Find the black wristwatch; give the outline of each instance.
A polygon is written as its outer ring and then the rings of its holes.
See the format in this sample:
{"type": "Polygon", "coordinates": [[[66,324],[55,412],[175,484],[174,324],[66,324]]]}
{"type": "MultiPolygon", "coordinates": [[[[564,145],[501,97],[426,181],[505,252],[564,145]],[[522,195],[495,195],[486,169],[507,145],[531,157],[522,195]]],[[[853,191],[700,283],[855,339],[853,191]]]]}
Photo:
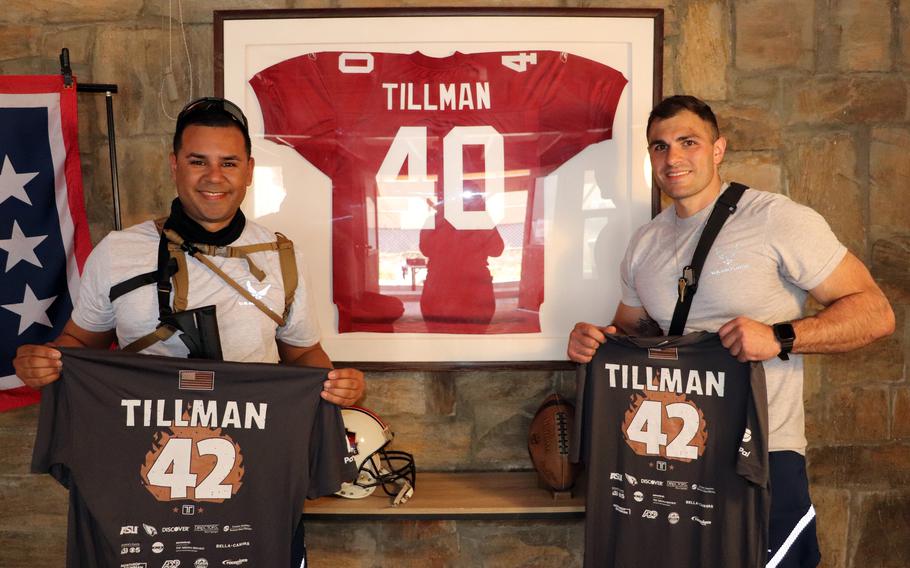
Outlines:
{"type": "Polygon", "coordinates": [[[777,323],[772,326],[775,337],[781,346],[781,350],[777,356],[782,360],[789,360],[788,354],[792,351],[793,345],[796,337],[794,329],[791,323],[785,323],[777,323]]]}

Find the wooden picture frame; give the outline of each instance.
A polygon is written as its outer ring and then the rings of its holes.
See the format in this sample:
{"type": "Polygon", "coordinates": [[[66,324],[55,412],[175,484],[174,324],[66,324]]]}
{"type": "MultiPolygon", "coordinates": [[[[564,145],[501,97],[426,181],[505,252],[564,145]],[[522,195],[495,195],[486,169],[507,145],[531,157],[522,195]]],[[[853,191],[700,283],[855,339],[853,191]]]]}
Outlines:
{"type": "Polygon", "coordinates": [[[659,210],[658,190],[652,188],[645,133],[648,112],[661,97],[663,11],[659,10],[565,9],[336,9],[215,11],[215,91],[243,108],[249,119],[257,172],[242,209],[249,217],[289,236],[306,258],[310,296],[322,329],[322,343],[331,358],[369,368],[566,367],[565,345],[574,321],[608,322],[619,299],[619,264],[631,233],[659,210]],[[485,80],[422,84],[414,65],[446,65],[457,60],[485,80]],[[559,154],[551,168],[516,168],[510,144],[530,135],[539,150],[521,150],[542,164],[550,151],[559,154]],[[454,222],[442,260],[432,260],[423,237],[454,222]],[[462,166],[433,172],[433,147],[441,152],[444,131],[460,136],[446,162],[462,166]],[[381,166],[361,159],[379,143],[388,149],[381,166]],[[358,169],[358,192],[346,193],[340,177],[358,169]],[[615,75],[624,79],[607,120],[605,93],[619,83],[615,75]],[[347,120],[357,112],[357,129],[389,127],[387,134],[360,135],[347,120]],[[495,244],[456,240],[451,234],[477,236],[487,230],[495,244]],[[358,108],[347,81],[360,76],[363,108],[358,108]],[[470,111],[501,113],[503,122],[490,126],[470,111]],[[433,288],[460,307],[430,305],[433,288]],[[571,125],[581,104],[592,117],[590,125],[571,125]],[[467,260],[462,251],[493,247],[481,260],[467,260]],[[527,185],[510,186],[509,175],[528,177],[527,185]],[[496,308],[483,308],[474,293],[491,298],[496,308]],[[411,126],[409,116],[423,116],[423,126],[411,126]],[[484,166],[472,172],[461,158],[484,166]],[[506,167],[496,166],[498,154],[506,154],[506,167]],[[484,157],[473,159],[465,153],[477,150],[484,157]],[[488,270],[487,283],[474,284],[488,270]],[[461,117],[474,126],[456,126],[461,117]],[[319,111],[323,121],[309,120],[319,111]],[[480,204],[466,202],[470,193],[480,204]],[[549,135],[549,147],[539,141],[549,135]]]}

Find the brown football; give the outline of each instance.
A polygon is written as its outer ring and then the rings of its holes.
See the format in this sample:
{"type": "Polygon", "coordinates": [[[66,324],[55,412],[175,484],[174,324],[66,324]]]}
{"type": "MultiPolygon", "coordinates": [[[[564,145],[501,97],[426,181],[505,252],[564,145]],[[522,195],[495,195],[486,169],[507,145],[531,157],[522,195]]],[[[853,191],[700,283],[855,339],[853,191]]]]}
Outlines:
{"type": "Polygon", "coordinates": [[[572,487],[578,474],[578,465],[569,462],[569,446],[574,424],[574,406],[568,401],[554,393],[546,398],[537,411],[531,423],[528,438],[528,450],[533,464],[543,482],[554,490],[563,491],[572,487]]]}

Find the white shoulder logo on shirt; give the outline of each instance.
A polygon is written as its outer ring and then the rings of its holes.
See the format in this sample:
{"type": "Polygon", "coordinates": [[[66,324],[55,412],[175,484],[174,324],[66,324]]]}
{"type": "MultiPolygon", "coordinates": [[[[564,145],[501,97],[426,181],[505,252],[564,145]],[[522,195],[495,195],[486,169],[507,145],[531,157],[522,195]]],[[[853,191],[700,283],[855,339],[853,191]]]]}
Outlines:
{"type": "Polygon", "coordinates": [[[266,295],[271,287],[271,284],[267,284],[266,286],[259,290],[258,290],[252,285],[251,281],[247,280],[246,285],[247,290],[256,300],[262,300],[266,295]]]}
{"type": "Polygon", "coordinates": [[[719,260],[721,268],[710,271],[710,274],[714,276],[721,274],[738,271],[749,268],[749,264],[743,262],[737,258],[739,255],[739,246],[735,245],[717,249],[714,253],[719,260]]]}

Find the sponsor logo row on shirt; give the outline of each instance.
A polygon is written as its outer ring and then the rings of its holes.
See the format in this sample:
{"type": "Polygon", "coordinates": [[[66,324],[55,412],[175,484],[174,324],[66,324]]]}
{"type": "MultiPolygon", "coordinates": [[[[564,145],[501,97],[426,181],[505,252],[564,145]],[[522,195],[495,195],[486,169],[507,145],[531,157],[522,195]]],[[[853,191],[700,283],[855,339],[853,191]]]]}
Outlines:
{"type": "MultiPolygon", "coordinates": [[[[184,552],[201,552],[205,550],[205,546],[194,545],[189,541],[177,541],[173,547],[174,551],[179,553],[184,552]]],[[[121,555],[141,554],[143,548],[141,543],[121,543],[121,555]]],[[[228,549],[250,547],[250,541],[237,541],[228,543],[216,543],[213,548],[216,549],[228,549]]],[[[168,546],[159,540],[151,544],[150,549],[154,554],[160,554],[168,550],[168,546]]]]}
{"type": "MultiPolygon", "coordinates": [[[[714,488],[695,483],[673,480],[656,480],[645,478],[639,478],[628,473],[612,472],[609,480],[623,483],[624,487],[612,487],[611,491],[614,498],[625,501],[627,491],[631,491],[632,499],[637,503],[643,503],[647,494],[637,488],[654,487],[664,487],[681,491],[692,491],[707,495],[717,494],[714,488]]],[[[678,501],[661,494],[651,494],[651,506],[674,507],[678,505],[678,501]]],[[[687,498],[684,505],[695,506],[705,510],[709,510],[715,508],[713,504],[687,498]]],[[[658,509],[644,509],[640,517],[649,520],[658,520],[662,515],[658,509]]],[[[629,507],[614,503],[613,507],[616,512],[630,517],[638,514],[629,507]]],[[[704,526],[712,525],[712,521],[696,514],[691,516],[690,520],[704,526]]],[[[680,521],[680,514],[674,510],[665,515],[668,522],[675,525],[680,521]]]]}
{"type": "MultiPolygon", "coordinates": [[[[226,525],[222,526],[218,524],[205,524],[169,526],[162,527],[160,530],[153,526],[142,522],[141,527],[145,534],[151,537],[156,537],[159,533],[177,533],[200,532],[210,534],[217,534],[220,532],[232,532],[251,531],[253,527],[249,524],[240,524],[226,525]]],[[[129,535],[138,535],[139,531],[140,525],[122,525],[120,531],[120,536],[129,535]]]]}
{"type": "Polygon", "coordinates": [[[674,480],[659,480],[644,478],[639,478],[627,473],[610,472],[609,480],[627,484],[633,487],[640,485],[638,484],[660,487],[666,487],[679,490],[689,490],[712,495],[716,493],[715,488],[696,483],[674,480]]]}
{"type": "MultiPolygon", "coordinates": [[[[657,520],[661,518],[661,514],[658,510],[652,509],[646,509],[641,513],[641,518],[648,520],[657,520]]],[[[628,507],[624,507],[615,503],[613,505],[615,511],[623,515],[630,516],[637,515],[637,513],[633,513],[632,509],[628,507]]],[[[678,524],[681,518],[678,512],[672,511],[666,515],[666,520],[672,525],[678,524]]],[[[703,526],[711,525],[712,521],[702,518],[697,515],[692,515],[691,520],[703,526]]]]}
{"type": "MultiPolygon", "coordinates": [[[[180,568],[184,567],[189,568],[209,568],[218,565],[210,563],[207,559],[201,557],[191,562],[185,562],[179,559],[168,559],[163,561],[159,568],[180,568]]],[[[138,562],[128,562],[130,563],[121,564],[119,568],[154,568],[158,563],[138,562]]],[[[221,566],[239,566],[246,565],[250,560],[246,558],[239,558],[235,559],[226,559],[221,562],[221,566]]]]}
{"type": "MultiPolygon", "coordinates": [[[[244,532],[253,530],[251,524],[202,524],[166,526],[158,528],[145,522],[135,525],[121,525],[120,536],[139,536],[146,535],[153,538],[170,534],[187,534],[191,533],[214,534],[244,532]]],[[[199,553],[205,551],[205,546],[195,545],[189,540],[177,541],[170,547],[159,539],[151,543],[127,542],[121,544],[121,555],[129,555],[142,554],[144,548],[155,554],[165,554],[171,547],[174,553],[199,553]]],[[[164,559],[159,568],[207,568],[216,565],[204,557],[199,557],[192,561],[177,559],[164,559]]],[[[249,547],[252,543],[245,541],[215,543],[214,549],[227,550],[249,547]]],[[[121,563],[121,568],[158,568],[157,561],[152,563],[146,562],[131,562],[121,563]]],[[[221,566],[243,566],[249,562],[249,558],[239,557],[221,561],[221,566]]]]}

